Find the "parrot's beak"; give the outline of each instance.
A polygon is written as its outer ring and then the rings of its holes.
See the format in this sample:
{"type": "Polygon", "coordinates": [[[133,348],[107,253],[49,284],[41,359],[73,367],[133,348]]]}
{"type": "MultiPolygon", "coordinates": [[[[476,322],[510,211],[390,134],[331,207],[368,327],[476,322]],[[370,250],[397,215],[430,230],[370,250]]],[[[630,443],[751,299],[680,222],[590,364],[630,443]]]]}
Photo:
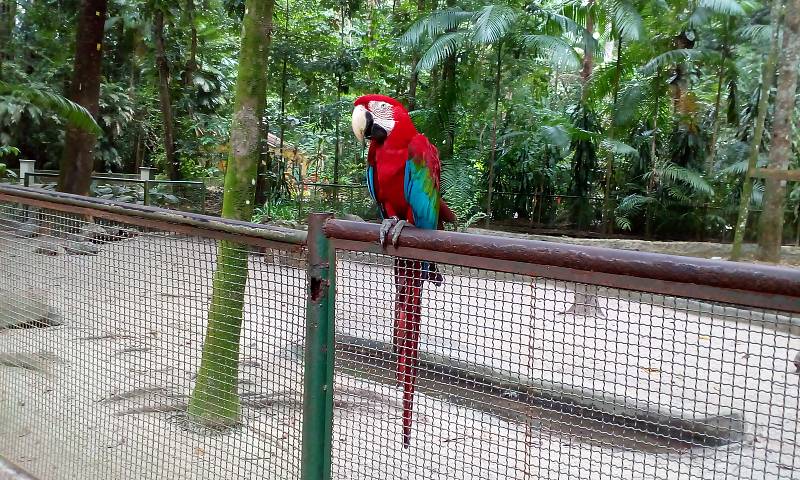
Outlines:
{"type": "Polygon", "coordinates": [[[372,116],[363,105],[359,105],[354,108],[352,115],[352,125],[353,133],[360,142],[364,142],[372,127],[372,116]]]}

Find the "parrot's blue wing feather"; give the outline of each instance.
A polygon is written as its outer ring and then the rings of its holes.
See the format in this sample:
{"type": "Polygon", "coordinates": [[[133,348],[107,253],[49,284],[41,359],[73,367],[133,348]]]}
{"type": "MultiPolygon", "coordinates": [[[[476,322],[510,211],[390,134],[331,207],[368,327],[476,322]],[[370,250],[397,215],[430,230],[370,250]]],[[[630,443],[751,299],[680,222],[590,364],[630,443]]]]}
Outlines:
{"type": "MultiPolygon", "coordinates": [[[[367,168],[366,176],[368,189],[371,196],[373,200],[377,202],[377,198],[375,190],[374,177],[374,168],[371,164],[367,168]]],[[[378,203],[378,210],[382,220],[386,218],[386,214],[382,206],[378,203]]]]}
{"type": "Polygon", "coordinates": [[[404,192],[406,200],[412,210],[414,225],[419,228],[428,229],[437,229],[440,205],[439,178],[439,171],[440,165],[436,148],[431,144],[424,135],[418,134],[409,142],[409,155],[405,168],[404,192]]]}
{"type": "Polygon", "coordinates": [[[439,197],[438,192],[434,187],[434,182],[428,167],[423,163],[411,158],[406,163],[404,188],[406,200],[410,206],[413,214],[414,225],[419,228],[428,229],[436,229],[437,227],[439,208],[439,197]]]}

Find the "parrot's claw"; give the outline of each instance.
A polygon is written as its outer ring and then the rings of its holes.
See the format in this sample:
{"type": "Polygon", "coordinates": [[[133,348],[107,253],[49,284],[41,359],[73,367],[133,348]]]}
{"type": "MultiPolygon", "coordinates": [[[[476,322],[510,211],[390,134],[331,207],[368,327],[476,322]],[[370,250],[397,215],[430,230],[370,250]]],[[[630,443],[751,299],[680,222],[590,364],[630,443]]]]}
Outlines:
{"type": "Polygon", "coordinates": [[[392,245],[396,248],[399,240],[400,234],[407,223],[405,220],[399,220],[395,225],[392,231],[392,245]]]}
{"type": "Polygon", "coordinates": [[[392,229],[399,221],[398,217],[391,217],[382,221],[379,237],[379,242],[382,247],[386,247],[386,238],[388,234],[392,229]]]}

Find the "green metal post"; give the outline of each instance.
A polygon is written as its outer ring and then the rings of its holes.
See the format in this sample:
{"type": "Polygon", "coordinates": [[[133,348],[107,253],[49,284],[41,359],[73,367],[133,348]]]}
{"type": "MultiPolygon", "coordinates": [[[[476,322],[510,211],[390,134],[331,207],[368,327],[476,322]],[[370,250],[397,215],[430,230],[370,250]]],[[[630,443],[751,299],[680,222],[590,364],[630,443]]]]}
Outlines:
{"type": "Polygon", "coordinates": [[[329,213],[316,213],[309,216],[309,227],[307,239],[308,255],[308,279],[305,350],[302,460],[301,480],[330,480],[333,403],[333,391],[334,327],[333,323],[335,291],[335,255],[323,230],[325,222],[334,216],[329,213]]]}
{"type": "Polygon", "coordinates": [[[143,203],[145,206],[149,205],[149,191],[150,181],[148,180],[144,180],[144,194],[143,203]]]}

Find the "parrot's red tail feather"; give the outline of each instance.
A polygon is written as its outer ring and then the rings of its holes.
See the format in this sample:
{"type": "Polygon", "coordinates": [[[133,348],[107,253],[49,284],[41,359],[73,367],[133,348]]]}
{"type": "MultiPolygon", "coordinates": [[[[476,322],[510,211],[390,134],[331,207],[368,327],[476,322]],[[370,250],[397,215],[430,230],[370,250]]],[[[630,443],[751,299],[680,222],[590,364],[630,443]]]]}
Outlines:
{"type": "Polygon", "coordinates": [[[421,292],[423,281],[423,274],[421,262],[408,260],[398,260],[396,274],[398,292],[396,297],[394,338],[393,339],[396,357],[396,382],[403,387],[403,445],[407,448],[410,443],[413,401],[417,372],[418,345],[419,339],[421,308],[421,292]]]}
{"type": "Polygon", "coordinates": [[[440,225],[439,227],[441,230],[441,224],[445,222],[450,223],[457,223],[457,217],[444,200],[440,199],[439,209],[440,207],[439,216],[439,221],[440,225]]]}

